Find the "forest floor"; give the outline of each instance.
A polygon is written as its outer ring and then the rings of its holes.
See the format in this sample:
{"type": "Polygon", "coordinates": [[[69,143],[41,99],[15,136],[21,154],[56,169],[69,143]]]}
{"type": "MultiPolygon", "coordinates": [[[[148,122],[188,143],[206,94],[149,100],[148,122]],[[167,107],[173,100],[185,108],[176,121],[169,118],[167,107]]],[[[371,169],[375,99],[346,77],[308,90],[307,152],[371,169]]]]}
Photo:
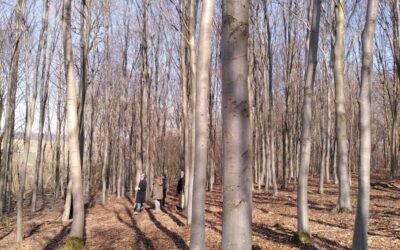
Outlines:
{"type": "MultiPolygon", "coordinates": [[[[307,247],[301,247],[292,240],[296,230],[296,194],[293,183],[290,183],[287,191],[280,191],[277,198],[255,190],[253,194],[253,249],[350,249],[352,241],[356,203],[356,181],[353,177],[352,196],[353,211],[341,214],[330,212],[337,200],[337,185],[326,183],[323,195],[317,193],[318,179],[312,177],[309,182],[309,206],[310,226],[312,234],[312,244],[307,247]]],[[[129,198],[118,199],[113,196],[109,196],[106,207],[102,205],[100,199],[95,198],[92,206],[86,209],[86,220],[85,235],[86,249],[188,249],[190,237],[190,228],[185,225],[185,216],[175,210],[176,198],[172,195],[167,197],[167,204],[163,211],[158,213],[154,211],[153,204],[149,202],[142,213],[135,215],[133,211],[133,200],[129,198]]],[[[56,202],[47,201],[39,212],[34,213],[26,212],[25,221],[25,239],[23,243],[15,244],[15,213],[2,218],[0,222],[0,249],[62,249],[71,224],[62,224],[60,220],[63,205],[61,201],[56,202]]],[[[386,181],[377,176],[371,176],[371,183],[379,183],[371,187],[371,195],[369,229],[369,243],[370,249],[400,249],[400,180],[392,181],[386,181]]],[[[206,239],[207,249],[220,249],[221,244],[222,216],[222,208],[221,189],[217,186],[214,192],[207,193],[206,206],[206,239]]]]}

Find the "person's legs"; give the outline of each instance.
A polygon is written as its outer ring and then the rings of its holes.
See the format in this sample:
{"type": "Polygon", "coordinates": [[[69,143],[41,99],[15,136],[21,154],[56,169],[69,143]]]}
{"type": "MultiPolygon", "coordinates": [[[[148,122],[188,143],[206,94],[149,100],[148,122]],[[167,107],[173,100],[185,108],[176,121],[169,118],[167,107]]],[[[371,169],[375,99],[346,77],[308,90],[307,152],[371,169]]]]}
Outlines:
{"type": "Polygon", "coordinates": [[[155,209],[156,211],[160,211],[160,200],[156,199],[155,202],[155,209]]]}

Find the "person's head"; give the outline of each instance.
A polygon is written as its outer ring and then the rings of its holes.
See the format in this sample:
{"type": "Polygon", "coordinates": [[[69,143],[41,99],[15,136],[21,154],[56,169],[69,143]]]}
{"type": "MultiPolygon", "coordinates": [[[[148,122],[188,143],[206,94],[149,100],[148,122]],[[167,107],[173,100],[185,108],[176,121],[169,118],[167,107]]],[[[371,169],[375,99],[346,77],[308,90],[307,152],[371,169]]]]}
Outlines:
{"type": "Polygon", "coordinates": [[[182,169],[180,172],[180,177],[183,178],[185,173],[182,169]]]}
{"type": "Polygon", "coordinates": [[[160,186],[163,182],[163,177],[161,175],[157,177],[157,181],[159,185],[160,183],[160,186]]]}
{"type": "Polygon", "coordinates": [[[163,173],[162,176],[163,179],[166,179],[167,177],[165,173],[163,173]]]}
{"type": "Polygon", "coordinates": [[[142,173],[140,177],[141,180],[145,180],[146,176],[145,173],[142,173]]]}

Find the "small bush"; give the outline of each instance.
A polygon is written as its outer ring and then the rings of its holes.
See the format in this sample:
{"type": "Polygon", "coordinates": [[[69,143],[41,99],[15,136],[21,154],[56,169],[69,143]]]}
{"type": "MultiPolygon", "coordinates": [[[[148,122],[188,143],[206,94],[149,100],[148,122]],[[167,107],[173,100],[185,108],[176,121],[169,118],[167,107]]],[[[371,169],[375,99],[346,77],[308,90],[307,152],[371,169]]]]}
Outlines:
{"type": "Polygon", "coordinates": [[[311,238],[310,234],[309,234],[305,232],[300,232],[296,234],[295,233],[294,240],[294,241],[299,243],[302,244],[307,245],[311,244],[311,238]]]}
{"type": "Polygon", "coordinates": [[[83,250],[84,248],[84,243],[83,239],[82,239],[78,237],[68,237],[66,241],[65,248],[65,250],[83,250]]]}

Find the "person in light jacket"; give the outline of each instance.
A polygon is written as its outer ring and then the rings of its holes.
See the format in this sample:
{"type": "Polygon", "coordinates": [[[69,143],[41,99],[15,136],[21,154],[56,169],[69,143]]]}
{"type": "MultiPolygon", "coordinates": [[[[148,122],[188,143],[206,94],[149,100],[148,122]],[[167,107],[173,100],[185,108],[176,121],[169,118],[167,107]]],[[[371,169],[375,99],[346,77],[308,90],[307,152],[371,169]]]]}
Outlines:
{"type": "Polygon", "coordinates": [[[160,210],[161,203],[163,199],[163,180],[162,176],[158,176],[156,179],[156,180],[153,187],[153,197],[155,201],[155,208],[156,212],[159,212],[160,210]]]}

